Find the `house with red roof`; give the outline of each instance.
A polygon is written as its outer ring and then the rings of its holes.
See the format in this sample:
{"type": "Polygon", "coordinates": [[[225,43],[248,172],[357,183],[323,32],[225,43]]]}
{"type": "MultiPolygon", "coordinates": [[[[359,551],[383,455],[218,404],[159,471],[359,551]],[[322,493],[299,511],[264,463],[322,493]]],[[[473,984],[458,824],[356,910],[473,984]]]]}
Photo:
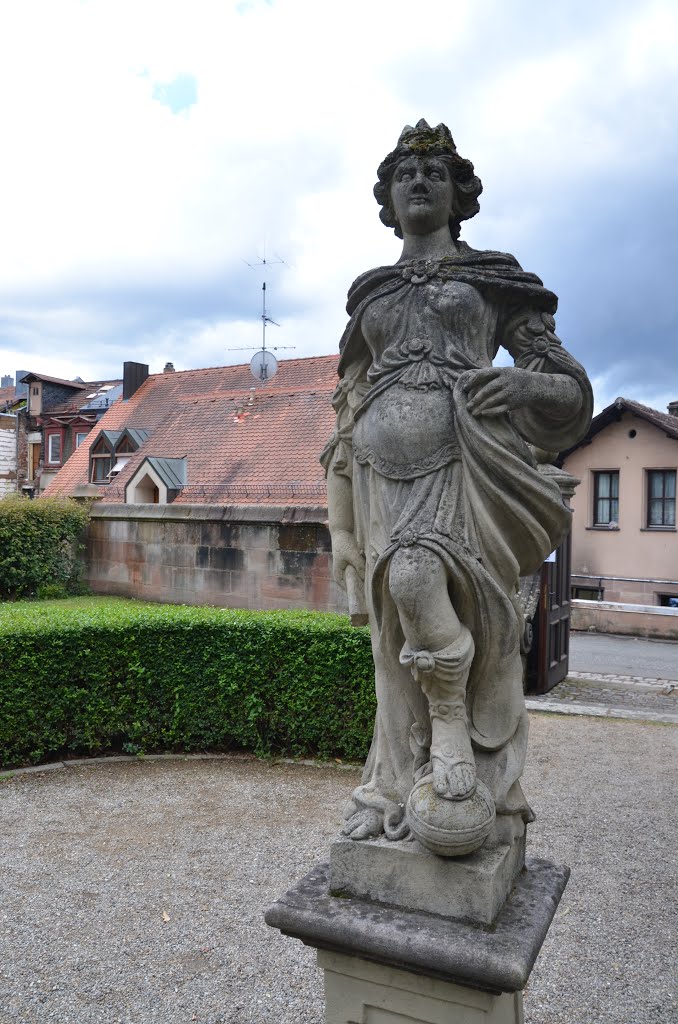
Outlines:
{"type": "Polygon", "coordinates": [[[151,376],[143,364],[127,363],[121,393],[72,455],[44,493],[96,498],[111,504],[213,504],[264,503],[323,504],[326,500],[324,473],[317,458],[333,428],[334,414],[330,401],[337,381],[337,355],[284,361],[271,381],[256,381],[248,364],[177,372],[172,368],[151,376]]]}
{"type": "Polygon", "coordinates": [[[125,363],[121,394],[110,405],[43,493],[95,499],[89,536],[88,579],[94,591],[160,600],[242,607],[310,607],[343,611],[345,598],[332,581],[325,478],[318,458],[335,424],[331,400],[337,381],[338,355],[284,360],[273,378],[262,382],[253,376],[249,364],[176,372],[170,363],[161,374],[150,374],[144,364],[125,363]]]}

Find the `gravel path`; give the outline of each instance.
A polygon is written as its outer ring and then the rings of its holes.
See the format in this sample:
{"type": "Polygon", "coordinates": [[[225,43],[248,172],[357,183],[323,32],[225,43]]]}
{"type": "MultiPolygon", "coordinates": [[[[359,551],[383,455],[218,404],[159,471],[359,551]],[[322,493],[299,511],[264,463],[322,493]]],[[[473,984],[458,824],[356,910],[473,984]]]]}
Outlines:
{"type": "MultiPolygon", "coordinates": [[[[312,950],[264,926],[262,910],[326,853],[357,771],[336,766],[268,765],[243,756],[213,760],[172,760],[89,765],[16,776],[0,784],[0,1023],[76,1024],[250,1024],[322,1024],[322,986],[312,950]]],[[[675,911],[677,894],[675,793],[678,728],[634,722],[542,715],[531,715],[532,731],[525,787],[539,818],[530,833],[530,852],[570,864],[574,873],[525,994],[526,1024],[674,1024],[678,1018],[675,911]]]]}

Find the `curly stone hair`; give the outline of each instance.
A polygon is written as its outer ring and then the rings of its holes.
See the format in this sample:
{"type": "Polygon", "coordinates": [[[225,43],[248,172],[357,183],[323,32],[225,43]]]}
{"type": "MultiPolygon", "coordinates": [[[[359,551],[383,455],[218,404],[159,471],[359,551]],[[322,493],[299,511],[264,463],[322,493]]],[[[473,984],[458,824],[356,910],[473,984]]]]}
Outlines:
{"type": "Polygon", "coordinates": [[[438,157],[447,168],[454,186],[454,205],[449,218],[449,227],[452,238],[456,241],[460,233],[461,222],[474,216],[479,210],[478,198],[482,191],[482,183],[474,173],[473,163],[459,155],[449,129],[442,122],[434,130],[422,118],[415,127],[407,125],[402,131],[396,147],[382,162],[378,169],[378,180],[373,189],[375,198],[381,207],[380,218],[385,225],[393,228],[397,237],[402,238],[402,231],[394,211],[391,198],[391,183],[397,165],[404,159],[412,155],[438,157]]]}

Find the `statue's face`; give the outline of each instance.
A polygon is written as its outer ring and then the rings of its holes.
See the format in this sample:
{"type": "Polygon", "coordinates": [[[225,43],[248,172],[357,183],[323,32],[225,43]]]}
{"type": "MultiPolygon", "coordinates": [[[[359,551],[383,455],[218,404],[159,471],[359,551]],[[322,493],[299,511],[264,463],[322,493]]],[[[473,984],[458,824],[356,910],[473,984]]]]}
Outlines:
{"type": "Polygon", "coordinates": [[[396,168],[391,185],[391,198],[394,211],[404,234],[429,234],[448,224],[449,217],[453,207],[454,187],[445,164],[438,157],[413,156],[404,159],[396,168]]]}

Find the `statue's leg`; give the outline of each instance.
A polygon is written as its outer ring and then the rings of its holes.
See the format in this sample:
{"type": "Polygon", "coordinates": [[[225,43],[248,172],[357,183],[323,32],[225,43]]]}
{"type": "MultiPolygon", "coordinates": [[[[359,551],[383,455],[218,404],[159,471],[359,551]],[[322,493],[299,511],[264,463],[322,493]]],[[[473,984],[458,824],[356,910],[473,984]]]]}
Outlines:
{"type": "Polygon", "coordinates": [[[465,700],[467,680],[474,653],[474,645],[470,632],[460,621],[449,598],[446,569],[439,557],[428,549],[414,546],[400,549],[392,556],[389,574],[389,588],[397,606],[406,643],[401,654],[401,662],[409,665],[428,700],[432,735],[430,754],[434,788],[439,795],[452,800],[465,799],[474,792],[476,785],[476,769],[467,723],[465,700]]]}

